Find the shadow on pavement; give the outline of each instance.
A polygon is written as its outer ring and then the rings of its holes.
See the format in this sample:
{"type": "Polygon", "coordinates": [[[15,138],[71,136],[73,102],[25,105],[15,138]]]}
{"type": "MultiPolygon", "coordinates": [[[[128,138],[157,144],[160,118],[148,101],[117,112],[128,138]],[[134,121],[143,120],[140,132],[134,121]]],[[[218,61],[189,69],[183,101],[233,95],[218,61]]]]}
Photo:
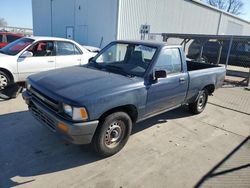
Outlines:
{"type": "Polygon", "coordinates": [[[194,186],[195,188],[206,187],[223,187],[227,185],[231,185],[229,186],[233,188],[235,183],[235,187],[241,187],[241,185],[246,185],[250,185],[250,151],[250,136],[249,136],[233,150],[214,167],[205,175],[204,175],[198,183],[194,186]],[[245,170],[244,172],[240,172],[241,170],[245,170]]]}
{"type": "Polygon", "coordinates": [[[136,133],[151,127],[156,125],[157,124],[166,123],[168,120],[177,119],[188,117],[192,116],[194,114],[192,114],[188,111],[189,110],[184,108],[186,107],[183,107],[176,109],[159,115],[148,119],[137,124],[133,127],[133,129],[132,134],[136,134],[136,133]]]}
{"type": "MultiPolygon", "coordinates": [[[[11,187],[35,181],[31,176],[34,176],[56,172],[92,163],[103,159],[93,153],[89,146],[79,146],[66,143],[58,136],[51,132],[45,127],[39,124],[31,115],[28,111],[23,111],[4,115],[0,115],[0,125],[1,129],[0,134],[1,141],[0,148],[0,167],[1,171],[0,176],[0,187],[11,187]],[[28,180],[21,183],[15,181],[19,177],[23,178],[28,180]]],[[[167,120],[181,118],[192,115],[185,110],[181,109],[177,109],[142,122],[134,127],[132,134],[135,134],[157,124],[163,122],[167,122],[167,120]]]]}

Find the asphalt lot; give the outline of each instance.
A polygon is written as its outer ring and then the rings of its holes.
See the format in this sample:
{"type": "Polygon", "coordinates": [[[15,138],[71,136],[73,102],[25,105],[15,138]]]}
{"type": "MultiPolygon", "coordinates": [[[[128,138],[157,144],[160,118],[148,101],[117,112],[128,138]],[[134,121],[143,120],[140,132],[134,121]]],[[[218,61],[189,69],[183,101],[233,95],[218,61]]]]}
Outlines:
{"type": "Polygon", "coordinates": [[[0,187],[10,187],[14,186],[25,187],[94,187],[98,188],[155,187],[243,187],[250,188],[250,116],[249,111],[250,92],[241,88],[219,89],[214,97],[210,99],[206,110],[200,115],[192,116],[184,107],[150,119],[135,126],[129,141],[123,150],[114,156],[104,159],[97,156],[86,146],[77,146],[66,143],[37,122],[29,113],[25,104],[20,95],[17,99],[0,102],[0,187]]]}

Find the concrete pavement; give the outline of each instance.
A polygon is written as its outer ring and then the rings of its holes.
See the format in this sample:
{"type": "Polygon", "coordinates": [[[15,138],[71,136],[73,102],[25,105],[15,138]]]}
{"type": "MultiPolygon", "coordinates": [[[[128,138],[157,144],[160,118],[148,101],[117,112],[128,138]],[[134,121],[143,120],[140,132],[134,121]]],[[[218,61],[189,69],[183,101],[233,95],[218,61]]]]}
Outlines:
{"type": "MultiPolygon", "coordinates": [[[[109,158],[103,159],[97,156],[86,146],[75,146],[67,143],[34,120],[27,110],[26,106],[20,96],[15,100],[0,102],[0,174],[0,187],[10,187],[14,186],[25,187],[94,187],[98,188],[141,187],[175,187],[179,188],[190,187],[250,187],[250,145],[249,141],[250,129],[250,116],[246,113],[228,108],[223,108],[216,104],[221,102],[220,96],[231,95],[231,91],[223,89],[217,91],[214,98],[210,98],[210,103],[202,114],[193,117],[184,107],[179,109],[154,117],[135,126],[129,141],[123,150],[116,155],[109,158]]],[[[232,89],[239,97],[242,93],[246,94],[246,101],[250,101],[250,92],[244,93],[242,88],[232,89]]]]}

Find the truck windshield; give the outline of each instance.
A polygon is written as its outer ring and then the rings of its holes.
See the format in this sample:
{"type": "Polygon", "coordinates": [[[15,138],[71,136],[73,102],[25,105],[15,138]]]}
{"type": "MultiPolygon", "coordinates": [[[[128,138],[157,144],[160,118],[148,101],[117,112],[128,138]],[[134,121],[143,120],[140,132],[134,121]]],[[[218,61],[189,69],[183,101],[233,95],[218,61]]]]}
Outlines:
{"type": "Polygon", "coordinates": [[[99,69],[108,71],[120,74],[124,74],[128,76],[137,76],[142,77],[147,69],[147,68],[151,62],[156,52],[157,48],[138,44],[124,43],[116,43],[112,44],[92,60],[89,65],[91,66],[92,65],[99,69]]]}
{"type": "Polygon", "coordinates": [[[16,55],[26,47],[35,41],[32,39],[26,38],[22,38],[20,39],[19,39],[9,44],[0,50],[0,54],[1,53],[8,55],[16,55]]]}

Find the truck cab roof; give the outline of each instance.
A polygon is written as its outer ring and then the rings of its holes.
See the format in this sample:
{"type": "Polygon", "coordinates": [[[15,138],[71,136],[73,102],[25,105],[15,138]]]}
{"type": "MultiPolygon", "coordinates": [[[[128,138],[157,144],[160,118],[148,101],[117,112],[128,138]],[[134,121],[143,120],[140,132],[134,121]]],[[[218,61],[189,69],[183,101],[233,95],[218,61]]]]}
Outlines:
{"type": "Polygon", "coordinates": [[[148,40],[118,40],[113,42],[122,43],[129,43],[142,45],[154,47],[161,48],[167,46],[172,47],[176,47],[181,48],[181,46],[179,45],[170,45],[165,42],[154,41],[148,40]]]}

